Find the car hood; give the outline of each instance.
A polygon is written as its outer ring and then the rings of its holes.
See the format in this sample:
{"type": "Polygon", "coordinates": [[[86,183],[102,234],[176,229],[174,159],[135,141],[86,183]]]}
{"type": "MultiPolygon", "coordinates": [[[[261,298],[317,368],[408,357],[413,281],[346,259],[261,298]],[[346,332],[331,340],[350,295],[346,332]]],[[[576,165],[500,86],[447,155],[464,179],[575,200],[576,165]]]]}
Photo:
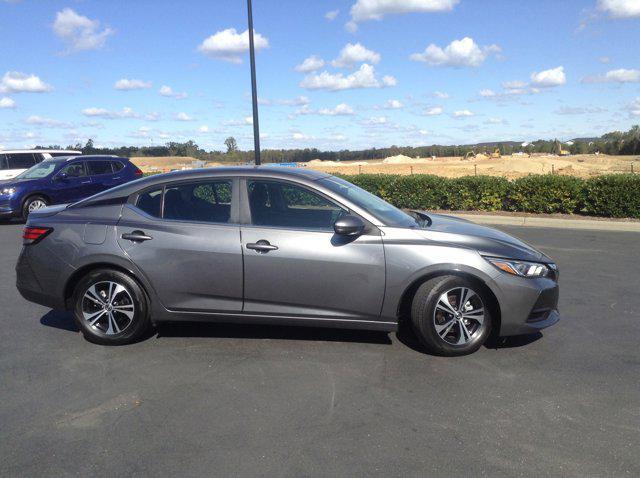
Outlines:
{"type": "Polygon", "coordinates": [[[12,179],[4,180],[0,181],[0,187],[6,188],[7,187],[16,187],[29,186],[34,185],[41,182],[41,179],[16,179],[12,179]]]}
{"type": "Polygon", "coordinates": [[[419,211],[431,218],[431,224],[415,231],[425,239],[474,249],[484,255],[538,262],[553,262],[550,258],[523,241],[502,231],[489,227],[476,224],[470,221],[449,216],[419,211]]]}

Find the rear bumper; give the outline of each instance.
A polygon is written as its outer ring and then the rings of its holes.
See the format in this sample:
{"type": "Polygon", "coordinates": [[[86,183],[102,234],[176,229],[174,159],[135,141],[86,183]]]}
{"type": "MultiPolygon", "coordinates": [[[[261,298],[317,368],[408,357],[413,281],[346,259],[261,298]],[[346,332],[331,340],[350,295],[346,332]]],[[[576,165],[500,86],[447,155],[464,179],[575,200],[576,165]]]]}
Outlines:
{"type": "Polygon", "coordinates": [[[22,297],[29,301],[54,309],[64,309],[65,305],[62,297],[54,291],[48,291],[44,288],[31,267],[28,258],[28,246],[26,246],[21,253],[16,266],[16,286],[22,297]]]}

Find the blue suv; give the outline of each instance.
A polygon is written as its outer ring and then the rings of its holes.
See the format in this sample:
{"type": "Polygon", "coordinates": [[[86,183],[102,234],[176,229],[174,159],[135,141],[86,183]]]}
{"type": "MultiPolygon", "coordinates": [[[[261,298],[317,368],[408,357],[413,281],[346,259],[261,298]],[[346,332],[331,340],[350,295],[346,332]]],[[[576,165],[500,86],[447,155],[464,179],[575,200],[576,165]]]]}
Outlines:
{"type": "Polygon", "coordinates": [[[110,156],[71,156],[45,160],[25,171],[13,179],[0,182],[0,218],[9,218],[16,217],[26,219],[30,212],[52,204],[69,203],[75,202],[105,190],[142,177],[143,173],[126,158],[110,156]]]}

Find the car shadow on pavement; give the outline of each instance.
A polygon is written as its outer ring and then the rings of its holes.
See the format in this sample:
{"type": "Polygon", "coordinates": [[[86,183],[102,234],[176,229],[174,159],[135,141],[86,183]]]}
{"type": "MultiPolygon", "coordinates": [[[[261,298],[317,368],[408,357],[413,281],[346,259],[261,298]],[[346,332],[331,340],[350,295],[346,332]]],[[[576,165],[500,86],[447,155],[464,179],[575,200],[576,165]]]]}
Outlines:
{"type": "MultiPolygon", "coordinates": [[[[163,323],[152,329],[140,339],[144,341],[155,337],[159,339],[164,338],[190,337],[197,338],[229,338],[295,340],[384,344],[388,345],[392,343],[388,333],[377,331],[342,329],[265,325],[186,322],[184,323],[163,323]]],[[[79,331],[70,312],[51,310],[40,319],[41,325],[77,333],[79,331]]]]}
{"type": "Polygon", "coordinates": [[[186,337],[225,338],[258,339],[293,340],[365,343],[390,345],[392,343],[388,333],[377,331],[290,326],[247,324],[237,324],[186,322],[184,323],[167,323],[159,324],[156,328],[157,338],[186,337]]]}
{"type": "Polygon", "coordinates": [[[49,327],[56,328],[72,332],[80,332],[70,312],[67,311],[51,310],[41,318],[40,321],[41,324],[49,327]]]}
{"type": "MultiPolygon", "coordinates": [[[[523,347],[538,340],[543,337],[542,333],[538,332],[533,334],[505,337],[498,337],[493,334],[488,338],[483,346],[489,349],[495,349],[523,347]]],[[[413,350],[423,354],[432,355],[421,343],[410,325],[403,321],[395,337],[402,343],[413,350]]]]}

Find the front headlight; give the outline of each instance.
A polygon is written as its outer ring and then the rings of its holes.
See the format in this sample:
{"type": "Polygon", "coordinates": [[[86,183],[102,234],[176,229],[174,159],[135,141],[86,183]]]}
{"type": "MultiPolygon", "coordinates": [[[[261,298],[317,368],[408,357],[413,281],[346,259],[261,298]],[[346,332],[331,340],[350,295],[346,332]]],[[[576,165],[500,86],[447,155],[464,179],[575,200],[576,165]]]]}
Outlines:
{"type": "Polygon", "coordinates": [[[523,277],[547,277],[552,275],[551,270],[556,271],[556,264],[546,264],[533,262],[513,260],[501,258],[485,257],[486,260],[499,269],[510,274],[523,277]]]}
{"type": "Polygon", "coordinates": [[[3,188],[0,190],[0,194],[3,195],[11,195],[15,193],[16,192],[16,188],[12,187],[6,187],[8,188],[3,188]]]}

